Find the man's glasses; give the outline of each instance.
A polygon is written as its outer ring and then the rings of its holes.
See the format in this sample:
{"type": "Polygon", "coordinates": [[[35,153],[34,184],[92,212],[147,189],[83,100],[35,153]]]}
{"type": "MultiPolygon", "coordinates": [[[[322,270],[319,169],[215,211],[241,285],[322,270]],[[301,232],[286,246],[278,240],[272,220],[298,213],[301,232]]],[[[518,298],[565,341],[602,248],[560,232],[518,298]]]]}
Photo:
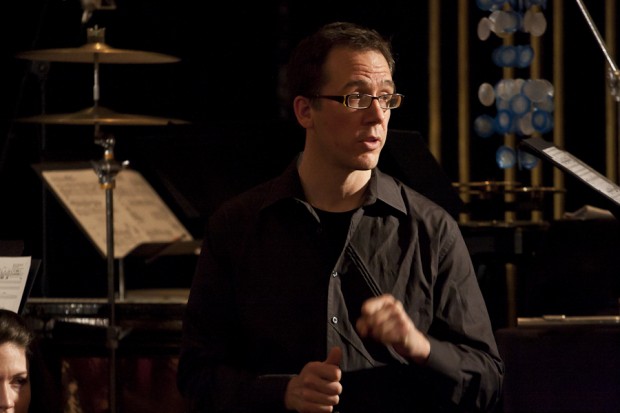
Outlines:
{"type": "Polygon", "coordinates": [[[385,94],[377,96],[373,96],[368,94],[352,94],[336,96],[330,95],[315,95],[314,98],[320,98],[332,100],[341,103],[347,107],[355,109],[365,109],[370,107],[375,99],[379,101],[379,106],[383,109],[396,109],[401,105],[404,95],[395,93],[396,94],[385,94]]]}

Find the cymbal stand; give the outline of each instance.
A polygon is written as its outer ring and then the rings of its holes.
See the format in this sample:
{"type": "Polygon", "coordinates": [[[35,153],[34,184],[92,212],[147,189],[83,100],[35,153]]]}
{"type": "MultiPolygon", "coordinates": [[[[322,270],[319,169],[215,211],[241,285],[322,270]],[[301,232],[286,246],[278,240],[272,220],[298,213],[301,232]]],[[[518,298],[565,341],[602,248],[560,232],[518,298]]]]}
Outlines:
{"type": "MultiPolygon", "coordinates": [[[[98,107],[100,98],[99,79],[99,69],[100,63],[98,54],[94,54],[93,59],[93,108],[96,110],[98,107]]],[[[95,42],[102,41],[105,35],[105,29],[96,27],[87,30],[88,42],[95,42]]],[[[99,125],[97,123],[95,126],[96,128],[95,135],[97,139],[99,125]]]]}
{"type": "Polygon", "coordinates": [[[116,325],[115,312],[115,291],[114,248],[113,193],[115,186],[115,179],[118,172],[128,165],[127,160],[121,164],[115,161],[113,151],[115,140],[113,136],[104,136],[99,130],[99,125],[95,125],[96,130],[95,137],[95,142],[104,148],[104,154],[103,159],[97,162],[93,161],[92,163],[99,180],[101,188],[105,190],[106,198],[105,208],[106,212],[107,273],[108,288],[109,320],[107,334],[107,346],[109,350],[109,409],[110,413],[115,413],[117,404],[116,397],[116,351],[120,338],[120,334],[116,325]]]}
{"type": "MultiPolygon", "coordinates": [[[[109,413],[116,413],[117,407],[117,400],[116,395],[117,391],[116,374],[117,367],[116,352],[120,338],[120,332],[116,325],[115,306],[116,297],[115,290],[115,264],[114,241],[114,218],[113,193],[116,183],[116,176],[124,166],[116,162],[114,155],[115,138],[111,135],[106,135],[101,132],[100,124],[95,123],[95,143],[104,148],[103,158],[98,162],[91,162],[98,177],[101,188],[105,190],[106,232],[107,284],[109,315],[106,342],[109,352],[109,413]]],[[[93,64],[93,107],[97,109],[100,97],[99,80],[99,56],[95,53],[93,64]]],[[[95,28],[88,31],[89,41],[93,41],[104,34],[104,29],[95,28]]]]}
{"type": "Polygon", "coordinates": [[[616,103],[616,120],[618,123],[616,129],[618,135],[615,143],[617,155],[616,164],[616,169],[613,173],[613,177],[616,181],[620,181],[620,71],[611,54],[604,40],[596,26],[588,10],[582,0],[576,0],[579,7],[586,20],[587,23],[602,51],[609,67],[608,72],[610,93],[616,103]]]}

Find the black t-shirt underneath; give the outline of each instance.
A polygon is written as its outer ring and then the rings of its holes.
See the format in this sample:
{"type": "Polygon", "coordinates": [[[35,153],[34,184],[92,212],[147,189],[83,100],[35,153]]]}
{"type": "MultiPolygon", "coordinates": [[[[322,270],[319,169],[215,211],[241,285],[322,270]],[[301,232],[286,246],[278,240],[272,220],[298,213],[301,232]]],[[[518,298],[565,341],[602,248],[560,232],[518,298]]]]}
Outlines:
{"type": "Polygon", "coordinates": [[[347,236],[348,231],[350,226],[351,218],[355,210],[343,212],[331,212],[313,208],[319,217],[321,223],[322,235],[324,242],[323,252],[327,260],[327,265],[331,268],[334,266],[344,246],[347,236]]]}

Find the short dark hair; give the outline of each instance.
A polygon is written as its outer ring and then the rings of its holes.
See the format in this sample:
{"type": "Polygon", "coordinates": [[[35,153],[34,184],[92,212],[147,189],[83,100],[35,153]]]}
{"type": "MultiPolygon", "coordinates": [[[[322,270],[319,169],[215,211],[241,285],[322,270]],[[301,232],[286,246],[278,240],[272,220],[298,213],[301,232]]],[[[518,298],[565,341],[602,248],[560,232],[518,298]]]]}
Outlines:
{"type": "Polygon", "coordinates": [[[326,80],[323,71],[323,67],[329,53],[334,47],[345,47],[353,50],[364,51],[378,51],[386,58],[391,74],[394,70],[395,62],[391,49],[391,43],[374,30],[353,23],[343,22],[334,22],[323,26],[313,34],[303,39],[292,52],[287,68],[287,84],[288,100],[292,101],[296,96],[312,96],[320,93],[320,89],[326,80]]]}
{"type": "Polygon", "coordinates": [[[34,338],[34,334],[28,325],[21,316],[14,312],[7,309],[0,309],[0,345],[7,343],[10,343],[25,349],[28,355],[30,352],[30,346],[34,338]]]}

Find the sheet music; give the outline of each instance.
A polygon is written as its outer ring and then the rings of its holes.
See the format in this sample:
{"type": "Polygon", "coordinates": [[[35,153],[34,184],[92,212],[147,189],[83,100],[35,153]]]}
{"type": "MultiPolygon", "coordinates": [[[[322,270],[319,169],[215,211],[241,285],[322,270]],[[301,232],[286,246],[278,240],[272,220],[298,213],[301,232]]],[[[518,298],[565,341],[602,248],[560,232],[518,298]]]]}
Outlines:
{"type": "MultiPolygon", "coordinates": [[[[113,190],[114,244],[114,258],[123,258],[138,245],[156,242],[173,242],[183,240],[193,240],[192,236],[138,171],[126,169],[121,171],[115,176],[116,185],[113,190]]],[[[43,177],[97,247],[103,256],[107,256],[106,215],[106,191],[101,188],[98,177],[93,169],[72,169],[68,170],[50,170],[41,172],[43,177]]]]}
{"type": "Polygon", "coordinates": [[[579,178],[593,187],[593,188],[606,195],[620,205],[620,187],[615,184],[580,160],[569,153],[554,146],[541,150],[545,153],[554,161],[575,174],[579,178]]]}
{"type": "Polygon", "coordinates": [[[21,301],[25,288],[31,263],[31,257],[0,257],[0,307],[18,313],[21,301]]]}

